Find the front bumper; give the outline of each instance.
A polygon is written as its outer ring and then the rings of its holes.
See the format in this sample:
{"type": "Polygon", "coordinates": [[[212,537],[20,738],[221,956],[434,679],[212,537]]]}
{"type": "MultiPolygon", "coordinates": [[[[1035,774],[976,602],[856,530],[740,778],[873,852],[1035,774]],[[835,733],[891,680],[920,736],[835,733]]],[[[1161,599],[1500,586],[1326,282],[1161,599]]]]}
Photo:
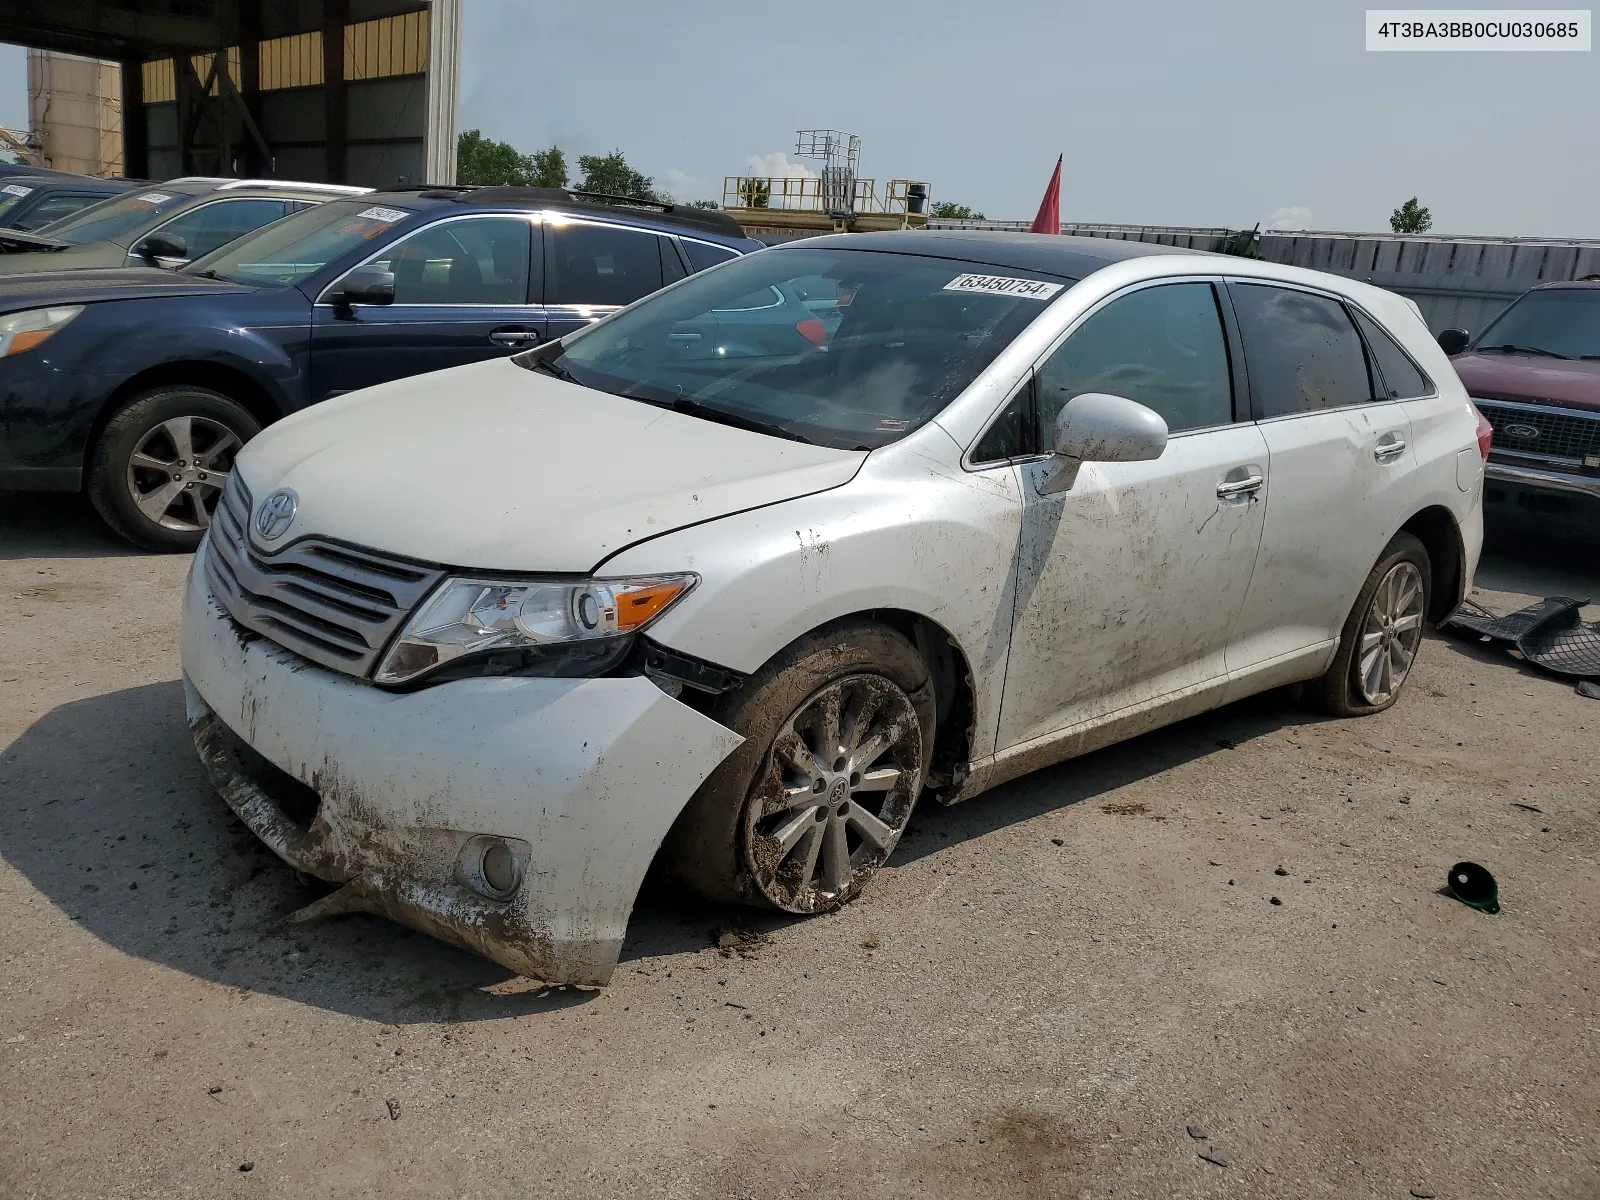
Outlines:
{"type": "Polygon", "coordinates": [[[554,984],[604,985],[614,970],[638,889],[667,831],[701,782],[743,739],[671,697],[642,676],[576,680],[506,677],[462,680],[399,695],[316,666],[235,624],[212,598],[201,570],[191,570],[183,611],[182,656],[189,722],[199,754],[217,790],[252,831],[290,865],[342,887],[305,911],[311,916],[356,910],[378,913],[473,951],[523,975],[554,984]],[[486,835],[508,840],[527,861],[522,886],[507,900],[494,900],[473,889],[461,864],[473,839],[486,835]]]}
{"type": "Polygon", "coordinates": [[[1484,469],[1487,480],[1517,485],[1537,490],[1571,493],[1600,500],[1600,476],[1584,476],[1554,470],[1520,466],[1495,461],[1492,457],[1484,469]]]}

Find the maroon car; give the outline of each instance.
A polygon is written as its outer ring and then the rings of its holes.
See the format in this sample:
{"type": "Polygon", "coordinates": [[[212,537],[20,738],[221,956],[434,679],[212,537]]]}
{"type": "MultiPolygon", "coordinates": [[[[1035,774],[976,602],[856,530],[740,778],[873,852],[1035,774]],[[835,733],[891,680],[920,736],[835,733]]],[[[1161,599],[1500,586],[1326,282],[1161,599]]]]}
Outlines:
{"type": "Polygon", "coordinates": [[[1554,531],[1600,538],[1600,280],[1541,285],[1520,296],[1474,340],[1462,330],[1446,330],[1438,337],[1471,397],[1493,428],[1493,440],[1486,470],[1485,513],[1492,520],[1496,515],[1534,517],[1554,531]]]}

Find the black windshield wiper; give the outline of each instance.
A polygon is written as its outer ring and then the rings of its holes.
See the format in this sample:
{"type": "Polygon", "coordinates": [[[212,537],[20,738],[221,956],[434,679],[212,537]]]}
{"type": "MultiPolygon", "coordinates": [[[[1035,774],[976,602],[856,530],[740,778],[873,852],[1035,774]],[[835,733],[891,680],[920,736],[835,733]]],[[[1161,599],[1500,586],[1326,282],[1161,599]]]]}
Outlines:
{"type": "Polygon", "coordinates": [[[685,397],[680,397],[670,401],[644,401],[660,407],[737,428],[810,444],[814,444],[807,438],[780,424],[737,414],[685,397]]]}
{"type": "Polygon", "coordinates": [[[1504,353],[1519,353],[1556,358],[1565,360],[1571,357],[1540,347],[1512,344],[1503,344],[1499,345],[1476,348],[1481,352],[1497,351],[1504,353]]]}
{"type": "Polygon", "coordinates": [[[535,353],[529,355],[519,356],[515,361],[529,369],[541,371],[563,381],[576,384],[580,382],[567,368],[559,365],[556,361],[541,354],[535,353]]]}

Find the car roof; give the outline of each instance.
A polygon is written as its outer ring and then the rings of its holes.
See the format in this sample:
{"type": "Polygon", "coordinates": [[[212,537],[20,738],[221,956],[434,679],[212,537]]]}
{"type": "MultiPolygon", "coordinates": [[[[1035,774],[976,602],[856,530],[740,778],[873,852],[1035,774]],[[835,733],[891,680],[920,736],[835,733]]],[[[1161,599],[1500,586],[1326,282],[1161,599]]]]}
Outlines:
{"type": "Polygon", "coordinates": [[[369,188],[304,181],[188,176],[172,178],[147,185],[190,196],[209,195],[217,193],[242,194],[252,196],[284,196],[289,198],[322,200],[359,198],[371,194],[373,189],[369,188]]]}
{"type": "Polygon", "coordinates": [[[18,184],[36,189],[49,188],[104,189],[111,193],[120,190],[130,190],[147,185],[147,180],[107,179],[59,174],[8,174],[0,178],[5,185],[18,184]]]}
{"type": "Polygon", "coordinates": [[[1036,271],[1079,280],[1110,264],[1134,258],[1164,255],[1210,255],[1207,251],[1106,238],[973,230],[904,230],[866,233],[830,235],[786,243],[778,249],[814,247],[880,251],[977,262],[1007,269],[1036,271]]]}
{"type": "Polygon", "coordinates": [[[429,205],[452,205],[473,207],[554,210],[580,215],[602,215],[665,232],[684,233],[739,244],[754,244],[738,223],[722,211],[668,203],[609,196],[566,189],[508,186],[435,186],[416,189],[406,189],[374,194],[371,199],[379,203],[390,201],[415,207],[419,201],[429,205]]]}

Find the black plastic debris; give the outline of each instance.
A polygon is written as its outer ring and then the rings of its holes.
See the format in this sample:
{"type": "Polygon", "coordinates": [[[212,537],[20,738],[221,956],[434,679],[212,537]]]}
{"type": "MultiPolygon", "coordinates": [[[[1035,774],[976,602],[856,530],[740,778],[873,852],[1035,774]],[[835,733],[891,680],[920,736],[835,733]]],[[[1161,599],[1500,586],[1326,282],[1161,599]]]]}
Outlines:
{"type": "Polygon", "coordinates": [[[1447,877],[1446,885],[1451,895],[1470,907],[1493,915],[1500,911],[1497,883],[1492,873],[1482,866],[1473,862],[1463,861],[1451,867],[1447,877]]]}
{"type": "Polygon", "coordinates": [[[1497,615],[1470,600],[1464,601],[1441,625],[1469,632],[1479,637],[1514,645],[1525,634],[1547,620],[1580,610],[1589,601],[1563,597],[1549,597],[1531,606],[1503,616],[1497,615]]]}
{"type": "Polygon", "coordinates": [[[1440,627],[1463,632],[1479,640],[1504,644],[1516,648],[1525,660],[1551,673],[1583,679],[1600,679],[1600,623],[1582,621],[1580,613],[1589,600],[1566,597],[1549,597],[1534,605],[1500,617],[1470,601],[1464,602],[1440,627]]]}
{"type": "Polygon", "coordinates": [[[1587,698],[1600,699],[1600,683],[1589,681],[1582,681],[1577,686],[1576,690],[1579,695],[1587,698]]]}

